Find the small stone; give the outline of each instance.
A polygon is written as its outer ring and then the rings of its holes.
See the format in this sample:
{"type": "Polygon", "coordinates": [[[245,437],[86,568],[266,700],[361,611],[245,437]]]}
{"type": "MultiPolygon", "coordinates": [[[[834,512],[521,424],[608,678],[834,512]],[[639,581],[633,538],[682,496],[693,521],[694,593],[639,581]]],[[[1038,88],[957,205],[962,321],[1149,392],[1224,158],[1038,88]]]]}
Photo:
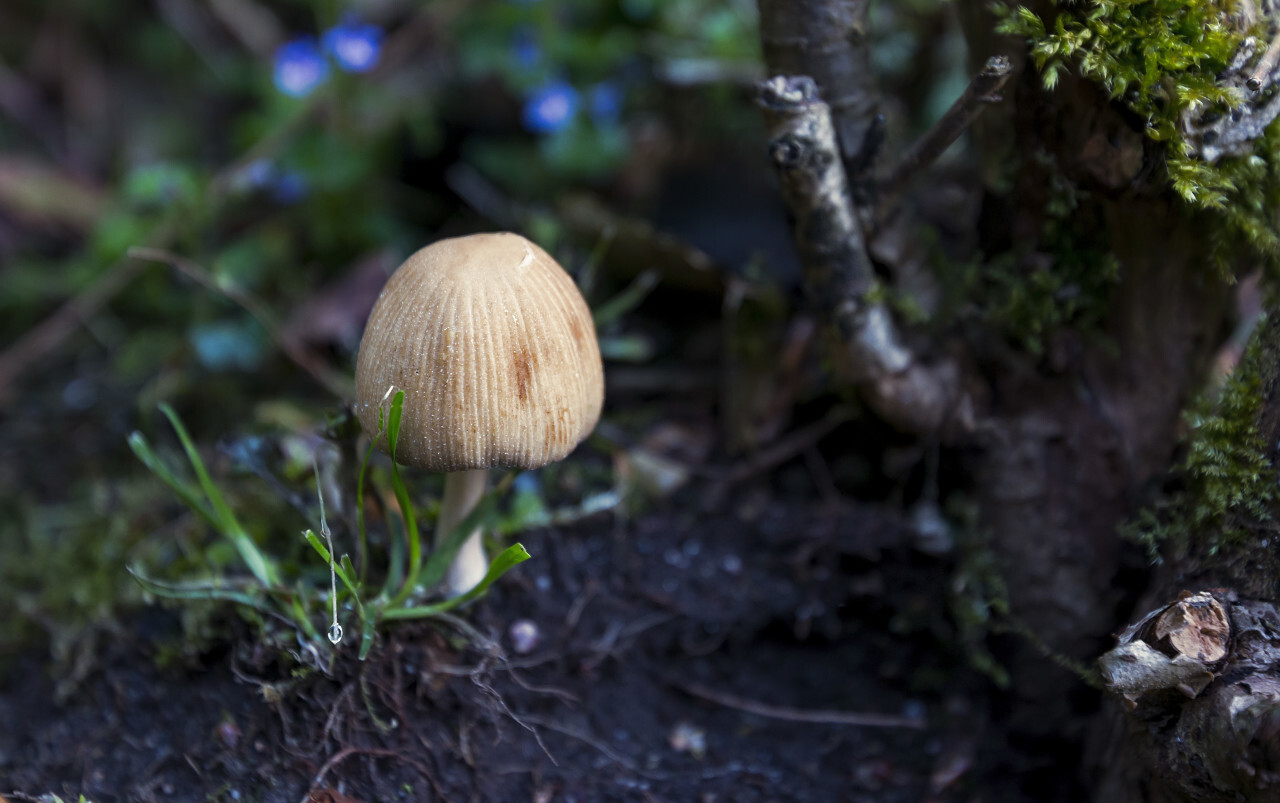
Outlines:
{"type": "Polygon", "coordinates": [[[534,651],[541,642],[541,633],[537,624],[530,619],[519,619],[512,623],[508,630],[508,635],[515,653],[519,655],[526,655],[534,651]]]}
{"type": "Polygon", "coordinates": [[[678,752],[687,753],[694,758],[700,760],[706,755],[706,738],[704,730],[688,722],[678,722],[669,735],[668,742],[671,747],[678,752]]]}

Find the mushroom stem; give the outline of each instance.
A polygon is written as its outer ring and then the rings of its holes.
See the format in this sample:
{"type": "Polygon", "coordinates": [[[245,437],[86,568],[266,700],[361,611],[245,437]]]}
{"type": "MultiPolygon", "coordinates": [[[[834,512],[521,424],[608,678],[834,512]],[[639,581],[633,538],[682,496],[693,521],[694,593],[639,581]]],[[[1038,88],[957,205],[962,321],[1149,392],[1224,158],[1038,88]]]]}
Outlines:
{"type": "MultiPolygon", "coordinates": [[[[460,522],[474,509],[488,488],[488,471],[484,469],[474,469],[447,473],[435,537],[435,545],[438,550],[460,522]]],[[[444,590],[449,597],[459,596],[475,587],[484,577],[488,569],[488,562],[484,554],[481,529],[477,528],[467,538],[459,549],[445,577],[444,590]]]]}

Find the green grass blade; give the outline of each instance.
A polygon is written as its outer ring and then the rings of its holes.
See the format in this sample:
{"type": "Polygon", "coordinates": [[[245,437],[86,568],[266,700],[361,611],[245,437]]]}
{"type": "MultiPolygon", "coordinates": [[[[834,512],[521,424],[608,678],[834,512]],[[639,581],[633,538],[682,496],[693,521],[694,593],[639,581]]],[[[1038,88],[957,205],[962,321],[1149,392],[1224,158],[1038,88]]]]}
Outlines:
{"type": "Polygon", "coordinates": [[[167,583],[151,579],[133,567],[126,567],[127,571],[144,590],[159,597],[174,599],[206,599],[227,601],[244,605],[267,615],[277,617],[280,615],[266,603],[245,592],[233,588],[210,583],[197,583],[179,584],[167,583]]]}
{"type": "Polygon", "coordinates": [[[202,489],[224,529],[243,532],[243,528],[226,502],[220,491],[212,480],[193,442],[175,410],[169,404],[161,402],[158,406],[161,412],[167,417],[175,431],[185,451],[202,489]]]}
{"type": "MultiPolygon", "coordinates": [[[[339,565],[334,567],[338,577],[350,592],[361,624],[362,635],[359,659],[363,661],[366,657],[371,646],[377,622],[377,608],[373,605],[374,613],[370,616],[361,600],[357,584],[353,581],[354,568],[349,556],[344,555],[339,565]]],[[[307,541],[320,555],[326,563],[330,561],[330,553],[318,535],[311,530],[307,530],[303,534],[307,541]]]]}
{"type": "Polygon", "coordinates": [[[492,584],[510,569],[531,557],[522,544],[518,543],[509,547],[497,556],[490,565],[488,572],[479,584],[461,596],[430,605],[388,609],[382,613],[385,619],[423,618],[430,617],[468,603],[485,593],[492,584]]]}
{"type": "MultiPolygon", "coordinates": [[[[328,566],[331,561],[330,553],[321,538],[313,531],[309,529],[302,534],[306,540],[321,557],[328,566]]],[[[333,567],[338,578],[353,594],[357,594],[357,587],[355,582],[348,573],[345,565],[335,565],[333,567]]],[[[344,561],[346,565],[350,565],[350,559],[344,555],[344,561]]]]}
{"type": "Polygon", "coordinates": [[[387,521],[388,527],[388,570],[378,599],[390,600],[401,586],[403,581],[405,569],[405,540],[402,522],[397,518],[388,517],[387,521]]]}
{"type": "Polygon", "coordinates": [[[368,549],[367,526],[365,517],[364,494],[369,463],[378,441],[384,431],[384,413],[379,405],[377,431],[374,435],[367,450],[358,475],[356,494],[356,512],[357,526],[362,562],[359,576],[361,586],[366,582],[368,565],[371,561],[368,549]]]}
{"type": "MultiPolygon", "coordinates": [[[[352,592],[357,611],[361,621],[361,629],[362,635],[359,653],[359,660],[365,660],[371,648],[377,623],[378,614],[380,610],[376,604],[370,606],[370,614],[366,615],[364,607],[360,600],[358,589],[364,585],[362,581],[352,592]]],[[[355,576],[354,567],[349,556],[344,553],[341,563],[343,569],[351,576],[355,576]]]]}
{"type": "MultiPolygon", "coordinates": [[[[347,576],[355,579],[356,573],[350,556],[344,553],[340,560],[340,568],[339,573],[346,572],[347,576]]],[[[348,586],[356,597],[359,598],[359,591],[364,585],[362,580],[356,580],[354,585],[348,582],[348,586]]]]}
{"type": "Polygon", "coordinates": [[[218,528],[231,540],[252,573],[264,586],[271,587],[278,585],[277,574],[274,566],[258,548],[230,509],[220,491],[213,482],[194,444],[177,414],[168,403],[160,403],[159,408],[170,421],[186,453],[203,491],[218,521],[218,528]]]}
{"type": "Polygon", "coordinates": [[[221,525],[214,513],[192,485],[174,473],[154,451],[142,433],[136,431],[128,437],[128,443],[135,454],[145,466],[168,486],[190,508],[214,528],[221,530],[221,525]]]}
{"type": "Polygon", "coordinates": [[[377,615],[365,616],[362,620],[362,636],[358,656],[358,660],[363,661],[366,659],[371,649],[374,639],[377,622],[377,615]]]}
{"type": "Polygon", "coordinates": [[[365,583],[367,576],[367,569],[370,562],[370,555],[368,550],[367,527],[365,517],[364,494],[368,466],[375,448],[377,438],[382,432],[382,418],[380,410],[379,417],[379,428],[378,433],[368,447],[358,475],[356,494],[356,519],[362,565],[360,569],[359,578],[361,585],[365,583]]]}
{"type": "Polygon", "coordinates": [[[303,602],[305,595],[302,589],[298,589],[297,593],[291,595],[290,603],[294,619],[299,627],[303,629],[307,638],[313,642],[320,642],[320,637],[319,633],[311,622],[309,616],[309,612],[305,609],[303,602]]]}
{"type": "Polygon", "coordinates": [[[398,389],[394,394],[388,418],[387,432],[389,449],[392,459],[392,480],[393,490],[402,514],[406,530],[409,552],[405,580],[400,589],[391,599],[390,606],[395,607],[399,605],[416,589],[422,562],[420,537],[416,520],[416,513],[407,489],[400,476],[395,458],[404,400],[404,392],[398,389]]]}

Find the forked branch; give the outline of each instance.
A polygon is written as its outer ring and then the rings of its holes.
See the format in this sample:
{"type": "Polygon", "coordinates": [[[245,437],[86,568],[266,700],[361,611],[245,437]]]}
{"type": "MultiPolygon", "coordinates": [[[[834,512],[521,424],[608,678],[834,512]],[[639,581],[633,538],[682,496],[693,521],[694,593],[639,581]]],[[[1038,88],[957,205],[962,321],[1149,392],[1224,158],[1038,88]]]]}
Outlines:
{"type": "Polygon", "coordinates": [[[777,170],[784,198],[794,219],[794,239],[807,275],[805,284],[811,300],[827,324],[837,348],[837,361],[876,412],[901,428],[920,433],[936,433],[945,426],[965,421],[968,417],[957,366],[948,360],[928,365],[904,344],[889,310],[878,297],[879,283],[867,253],[861,223],[854,209],[849,182],[841,159],[829,105],[823,101],[812,78],[779,76],[760,84],[758,99],[766,121],[769,153],[777,170]]]}

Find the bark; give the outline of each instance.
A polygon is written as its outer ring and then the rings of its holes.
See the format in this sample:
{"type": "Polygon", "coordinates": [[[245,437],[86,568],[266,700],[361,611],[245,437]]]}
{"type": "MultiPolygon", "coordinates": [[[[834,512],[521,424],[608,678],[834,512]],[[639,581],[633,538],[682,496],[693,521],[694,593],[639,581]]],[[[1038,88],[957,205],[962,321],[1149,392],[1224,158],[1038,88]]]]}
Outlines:
{"type": "MultiPolygon", "coordinates": [[[[985,446],[974,467],[982,523],[991,533],[991,547],[1003,569],[1013,613],[1054,652],[1087,663],[1105,647],[1106,634],[1113,632],[1120,589],[1114,587],[1121,545],[1116,528],[1136,511],[1144,487],[1167,470],[1175,448],[1182,409],[1200,381],[1227,310],[1225,285],[1205,269],[1206,244],[1197,239],[1197,221],[1181,212],[1172,198],[1096,197],[1108,247],[1121,259],[1123,279],[1114,293],[1105,333],[1091,342],[1066,335],[1050,348],[1065,354],[1060,372],[1005,357],[998,370],[985,446]]],[[[1031,731],[1051,732],[1071,714],[1071,700],[1082,688],[1080,681],[1024,648],[1015,653],[1010,667],[1018,692],[1027,702],[1019,724],[1031,731]]]]}
{"type": "MultiPolygon", "coordinates": [[[[1159,651],[1155,659],[1183,652],[1194,660],[1196,649],[1181,649],[1139,621],[1100,662],[1113,692],[1123,704],[1113,705],[1095,737],[1095,762],[1100,769],[1097,800],[1195,801],[1201,803],[1280,800],[1280,614],[1275,603],[1280,597],[1280,556],[1275,547],[1280,536],[1280,506],[1275,505],[1269,521],[1224,521],[1235,537],[1223,538],[1223,533],[1197,533],[1184,553],[1164,564],[1142,606],[1151,607],[1187,593],[1211,594],[1225,610],[1231,629],[1224,641],[1226,656],[1200,662],[1210,675],[1203,687],[1177,690],[1156,682],[1146,688],[1132,680],[1118,682],[1108,668],[1114,666],[1127,634],[1159,651]]],[[[1263,400],[1257,425],[1273,462],[1280,445],[1280,316],[1272,315],[1256,332],[1255,355],[1240,370],[1260,370],[1263,400]]]]}
{"type": "MultiPolygon", "coordinates": [[[[1065,330],[1049,340],[1045,359],[1036,361],[1005,351],[990,335],[979,334],[973,346],[992,381],[991,415],[983,450],[973,464],[981,519],[1006,579],[1012,613],[1056,654],[1087,664],[1106,647],[1105,634],[1113,632],[1120,589],[1113,585],[1122,548],[1116,530],[1142,503],[1144,487],[1167,471],[1177,443],[1181,411],[1201,383],[1214,349],[1224,336],[1229,314],[1229,286],[1209,270],[1208,220],[1185,209],[1158,170],[1159,154],[1144,138],[1140,125],[1090,83],[1065,74],[1055,91],[1045,92],[1035,67],[1025,62],[1025,43],[1019,43],[1005,101],[972,133],[984,176],[1003,176],[985,191],[979,225],[982,250],[989,254],[1012,252],[1025,272],[1053,268],[1053,255],[1043,243],[1052,186],[1063,181],[1083,191],[1071,216],[1052,224],[1067,229],[1078,248],[1116,256],[1121,278],[1107,300],[1109,311],[1101,330],[1084,336],[1065,330]]],[[[1057,733],[1084,687],[1078,678],[1056,669],[1025,645],[1009,659],[1016,691],[1026,704],[1017,710],[1015,725],[1032,732],[1057,733]]],[[[984,60],[1011,43],[991,36],[992,22],[982,3],[966,1],[959,8],[969,30],[986,32],[974,38],[971,61],[984,60]]],[[[1049,3],[1029,3],[1034,10],[1053,16],[1049,3]]]]}
{"type": "Polygon", "coordinates": [[[878,283],[866,246],[844,167],[840,162],[830,107],[819,97],[817,85],[807,76],[788,78],[780,75],[760,85],[759,101],[764,113],[769,139],[768,150],[779,176],[783,197],[794,219],[794,238],[806,275],[806,290],[811,304],[829,325],[840,368],[879,414],[902,429],[935,434],[945,427],[968,427],[973,412],[962,386],[959,368],[947,359],[926,362],[906,346],[885,303],[872,297],[878,283]]]}
{"type": "MultiPolygon", "coordinates": [[[[1122,548],[1116,529],[1145,502],[1144,489],[1166,474],[1176,452],[1181,414],[1230,325],[1230,287],[1210,269],[1212,222],[1176,199],[1161,169],[1161,150],[1144,136],[1142,124],[1089,82],[1065,74],[1049,93],[1018,42],[1003,104],[970,132],[986,184],[978,225],[981,254],[1013,254],[1019,271],[1053,270],[1058,253],[1046,240],[1050,228],[1062,232],[1083,252],[1113,255],[1120,265],[1119,281],[1106,299],[1108,314],[1096,332],[1055,332],[1040,359],[1012,349],[998,332],[981,329],[967,333],[965,358],[953,360],[950,347],[902,348],[905,365],[946,365],[958,373],[925,386],[964,388],[949,398],[985,400],[972,434],[962,427],[942,428],[944,441],[969,453],[980,522],[1005,581],[1013,618],[1037,642],[1019,641],[1005,657],[1016,698],[1009,723],[1015,732],[1074,738],[1062,726],[1079,720],[1072,706],[1085,685],[1040,654],[1086,663],[1104,651],[1121,600],[1114,584],[1122,548]],[[1075,188],[1073,214],[1051,219],[1053,188],[1075,188]]],[[[1135,711],[1112,714],[1092,742],[1099,800],[1280,800],[1280,671],[1280,614],[1274,609],[1280,566],[1273,546],[1280,533],[1268,531],[1245,543],[1171,563],[1144,607],[1151,612],[1103,664],[1110,682],[1135,711]]],[[[813,303],[826,307],[862,390],[882,417],[922,434],[937,434],[936,417],[903,413],[919,395],[887,391],[874,378],[904,375],[886,368],[900,340],[881,338],[877,347],[862,352],[874,283],[860,214],[877,203],[866,178],[877,95],[867,65],[865,3],[836,0],[794,3],[760,0],[766,58],[775,89],[764,91],[771,150],[791,213],[813,303]],[[823,113],[835,119],[846,167],[822,143],[823,113]],[[801,75],[815,77],[822,96],[804,91],[801,75]]],[[[1011,45],[990,35],[992,21],[980,0],[958,4],[978,65],[1011,45]]],[[[1280,372],[1279,320],[1268,329],[1267,405],[1261,425],[1269,443],[1280,443],[1276,372],[1280,372]]],[[[1031,0],[1031,8],[1051,20],[1057,9],[1047,0],[1031,0]]]]}
{"type": "Polygon", "coordinates": [[[851,180],[856,184],[873,161],[876,148],[877,113],[876,84],[871,66],[868,36],[868,13],[871,0],[758,0],[763,53],[769,76],[809,76],[815,81],[830,108],[839,143],[851,180]]]}
{"type": "Polygon", "coordinates": [[[1000,147],[976,146],[979,153],[1013,163],[983,168],[984,175],[1013,175],[1013,183],[997,183],[984,200],[980,250],[987,254],[1014,253],[1024,271],[1053,269],[1054,254],[1043,243],[1052,188],[1063,180],[1084,191],[1067,226],[1081,247],[1119,258],[1122,278],[1109,299],[1111,312],[1101,331],[1085,337],[1066,331],[1055,336],[1046,359],[1036,360],[1010,349],[998,334],[980,331],[967,340],[968,354],[956,358],[950,347],[909,348],[884,307],[868,301],[875,284],[858,209],[875,203],[865,193],[867,137],[874,127],[875,89],[867,63],[865,3],[842,0],[789,3],[760,0],[761,20],[768,71],[793,76],[768,81],[763,91],[772,154],[792,216],[811,299],[832,321],[843,362],[872,408],[897,426],[977,451],[972,468],[981,521],[1004,575],[1013,614],[1041,643],[1015,648],[1009,667],[1024,705],[1017,708],[1014,726],[1041,733],[1058,732],[1083,684],[1041,656],[1043,647],[1059,656],[1086,663],[1098,654],[1114,624],[1117,595],[1111,586],[1120,553],[1115,528],[1133,512],[1143,485],[1166,470],[1175,445],[1180,412],[1201,377],[1228,315],[1226,284],[1210,274],[1207,240],[1197,234],[1203,223],[1187,213],[1161,179],[1150,180],[1144,167],[1150,157],[1140,128],[1089,83],[1065,78],[1054,93],[1043,92],[1038,75],[1016,53],[1006,92],[1014,101],[984,130],[1000,147]],[[990,398],[972,436],[941,409],[990,398]],[[830,115],[846,157],[852,156],[853,182],[828,144],[822,116],[830,115]],[[820,93],[807,92],[797,75],[815,76],[820,93]],[[986,386],[974,387],[977,373],[960,368],[977,363],[986,386]]]}

